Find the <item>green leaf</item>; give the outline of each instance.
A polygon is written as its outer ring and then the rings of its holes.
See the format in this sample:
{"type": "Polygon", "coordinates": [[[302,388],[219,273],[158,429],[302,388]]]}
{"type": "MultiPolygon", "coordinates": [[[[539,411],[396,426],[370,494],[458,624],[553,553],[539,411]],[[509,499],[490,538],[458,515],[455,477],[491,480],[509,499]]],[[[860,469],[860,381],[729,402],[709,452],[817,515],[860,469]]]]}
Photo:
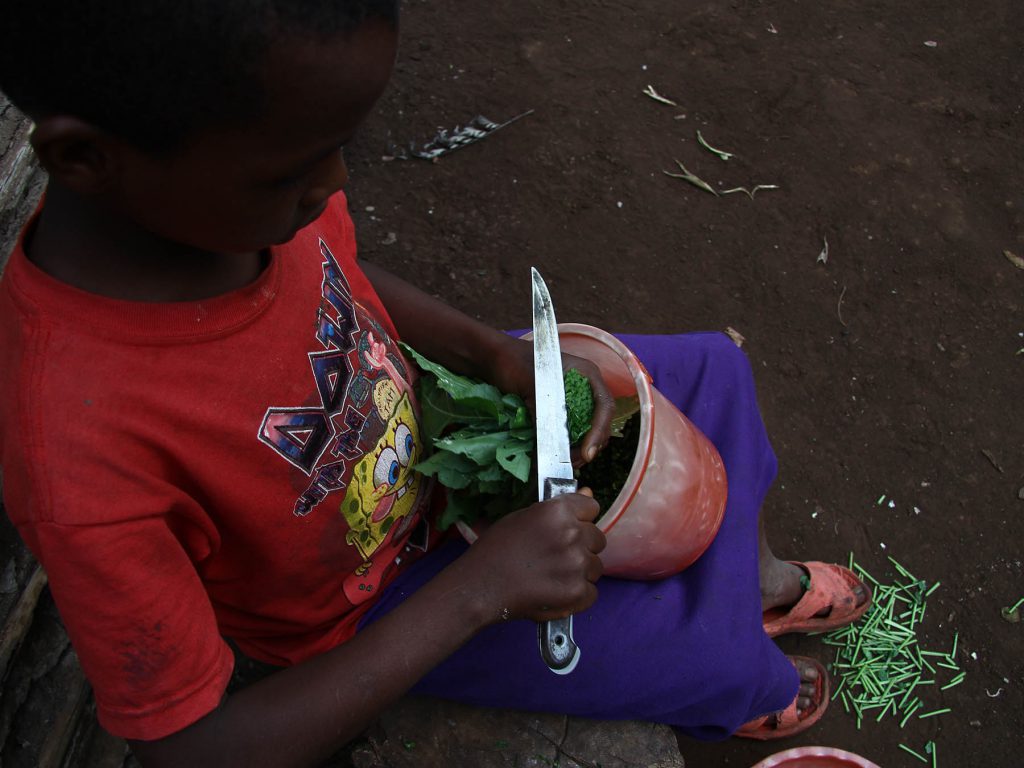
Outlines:
{"type": "Polygon", "coordinates": [[[509,479],[509,475],[498,462],[490,465],[491,466],[477,468],[476,476],[477,480],[481,485],[485,483],[496,482],[508,483],[509,479]]]}
{"type": "Polygon", "coordinates": [[[434,375],[437,385],[463,406],[467,408],[477,409],[481,414],[488,414],[498,419],[503,407],[502,393],[492,385],[453,373],[444,367],[425,358],[407,345],[401,344],[403,350],[411,355],[421,369],[434,375]]]}
{"type": "Polygon", "coordinates": [[[425,377],[420,379],[418,386],[418,397],[421,408],[421,421],[424,439],[431,443],[442,434],[451,423],[462,420],[456,403],[449,395],[438,387],[434,379],[425,377]]]}
{"type": "Polygon", "coordinates": [[[487,466],[495,461],[497,451],[509,438],[509,432],[492,432],[467,436],[460,436],[454,435],[440,439],[435,442],[436,447],[468,458],[478,465],[487,466]]]}
{"type": "Polygon", "coordinates": [[[526,483],[529,479],[532,462],[530,456],[532,445],[519,440],[507,440],[497,447],[496,458],[500,466],[519,480],[526,483]]]}
{"type": "Polygon", "coordinates": [[[529,413],[522,398],[514,394],[504,394],[502,397],[502,408],[498,420],[499,426],[503,428],[520,428],[529,425],[529,413]]]}
{"type": "Polygon", "coordinates": [[[445,487],[455,489],[462,489],[471,485],[475,480],[477,467],[472,461],[456,454],[445,452],[437,452],[424,461],[416,464],[413,469],[423,474],[434,476],[445,487]]]}
{"type": "Polygon", "coordinates": [[[510,422],[509,427],[514,430],[529,428],[532,432],[533,428],[530,419],[529,412],[525,405],[518,406],[515,414],[510,422]]]}

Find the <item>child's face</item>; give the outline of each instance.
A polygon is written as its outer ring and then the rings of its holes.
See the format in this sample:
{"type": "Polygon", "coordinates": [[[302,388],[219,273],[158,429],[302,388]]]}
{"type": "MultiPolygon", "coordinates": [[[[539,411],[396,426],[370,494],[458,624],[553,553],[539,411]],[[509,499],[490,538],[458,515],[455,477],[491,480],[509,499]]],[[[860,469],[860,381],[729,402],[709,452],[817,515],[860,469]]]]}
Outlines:
{"type": "Polygon", "coordinates": [[[286,241],[323,211],[328,197],[345,185],[348,176],[341,150],[382,93],[391,74],[397,43],[396,31],[386,22],[371,19],[346,36],[323,42],[302,40],[292,37],[276,43],[266,62],[266,110],[256,121],[243,127],[216,127],[203,132],[181,150],[168,157],[157,157],[129,148],[124,154],[116,205],[142,227],[173,241],[216,252],[245,253],[286,241]]]}

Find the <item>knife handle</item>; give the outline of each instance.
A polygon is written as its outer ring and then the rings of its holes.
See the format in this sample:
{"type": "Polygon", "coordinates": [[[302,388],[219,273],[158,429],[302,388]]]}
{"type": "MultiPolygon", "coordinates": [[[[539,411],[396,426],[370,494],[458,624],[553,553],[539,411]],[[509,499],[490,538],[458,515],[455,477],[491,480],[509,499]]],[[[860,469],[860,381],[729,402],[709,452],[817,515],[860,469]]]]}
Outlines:
{"type": "MultiPolygon", "coordinates": [[[[565,675],[571,673],[579,662],[580,650],[573,638],[573,616],[565,618],[538,623],[538,641],[541,657],[550,669],[556,674],[565,675]]],[[[543,501],[567,493],[574,493],[577,489],[577,483],[574,479],[552,478],[545,478],[543,488],[543,501]]]]}

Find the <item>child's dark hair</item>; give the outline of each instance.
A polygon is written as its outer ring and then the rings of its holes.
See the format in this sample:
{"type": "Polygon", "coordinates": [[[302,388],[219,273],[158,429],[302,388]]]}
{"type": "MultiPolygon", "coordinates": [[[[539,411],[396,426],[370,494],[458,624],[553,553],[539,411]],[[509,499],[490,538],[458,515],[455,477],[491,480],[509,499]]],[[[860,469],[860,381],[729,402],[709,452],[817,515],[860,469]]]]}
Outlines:
{"type": "Polygon", "coordinates": [[[221,122],[240,122],[255,116],[262,106],[261,67],[275,35],[292,33],[319,39],[350,31],[370,17],[397,23],[399,0],[73,0],[5,0],[0,28],[0,88],[19,109],[36,118],[56,113],[78,116],[148,151],[173,150],[200,127],[221,122]]]}

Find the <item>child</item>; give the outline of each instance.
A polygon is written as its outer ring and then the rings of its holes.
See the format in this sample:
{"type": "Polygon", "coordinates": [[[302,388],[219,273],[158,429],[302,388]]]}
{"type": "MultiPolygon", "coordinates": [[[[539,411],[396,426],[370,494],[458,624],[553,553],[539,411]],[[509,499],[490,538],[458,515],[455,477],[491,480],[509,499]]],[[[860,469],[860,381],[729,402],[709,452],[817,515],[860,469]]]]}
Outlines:
{"type": "MultiPolygon", "coordinates": [[[[22,1],[8,3],[0,55],[0,88],[36,122],[32,143],[50,178],[44,201],[9,261],[0,290],[0,432],[6,509],[49,574],[52,591],[95,694],[101,724],[129,740],[144,765],[312,765],[335,751],[409,689],[481,704],[556,710],[575,715],[664,721],[697,738],[722,738],[738,730],[762,739],[798,732],[820,717],[827,703],[824,670],[813,661],[788,661],[766,635],[839,626],[867,609],[868,592],[842,568],[776,561],[758,530],[758,509],[775,471],[744,356],[722,336],[627,337],[664,392],[717,444],[729,474],[729,502],[720,534],[701,560],[681,575],[654,584],[601,579],[598,505],[583,492],[532,506],[497,522],[473,547],[441,539],[429,524],[437,494],[411,467],[421,456],[412,371],[395,344],[399,337],[445,366],[529,397],[533,389],[531,346],[477,323],[378,268],[356,262],[353,228],[345,209],[343,149],[389,80],[397,43],[396,1],[149,0],[145,3],[22,1]],[[572,614],[585,659],[569,677],[552,676],[538,658],[534,622],[572,614]],[[224,695],[235,662],[226,637],[248,656],[285,669],[232,695],[224,695]],[[800,576],[810,574],[812,589],[801,598],[800,576]]],[[[608,438],[611,398],[592,365],[567,357],[593,380],[599,407],[582,451],[589,460],[608,438]]]]}

